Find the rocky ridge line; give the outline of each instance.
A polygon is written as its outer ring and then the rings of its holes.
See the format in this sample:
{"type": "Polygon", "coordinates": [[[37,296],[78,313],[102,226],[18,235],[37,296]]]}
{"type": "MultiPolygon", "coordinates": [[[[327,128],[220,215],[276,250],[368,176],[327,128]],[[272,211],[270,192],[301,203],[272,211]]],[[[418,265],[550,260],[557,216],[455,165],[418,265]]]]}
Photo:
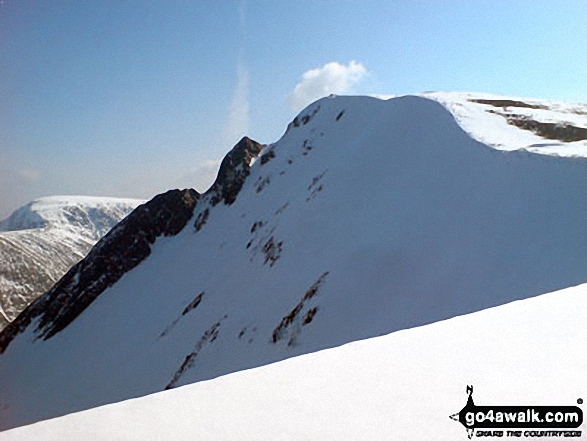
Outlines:
{"type": "Polygon", "coordinates": [[[263,145],[245,137],[223,159],[215,182],[207,192],[201,195],[192,189],[172,190],[157,196],[148,202],[138,207],[98,242],[84,259],[70,269],[49,291],[34,302],[0,333],[0,353],[4,352],[12,340],[38,318],[36,329],[37,339],[41,338],[47,340],[68,326],[103,292],[118,281],[124,274],[137,266],[150,255],[152,245],[159,236],[173,236],[179,233],[192,218],[197,205],[204,195],[213,207],[222,201],[230,206],[235,200],[249,174],[252,160],[259,155],[263,145]]]}

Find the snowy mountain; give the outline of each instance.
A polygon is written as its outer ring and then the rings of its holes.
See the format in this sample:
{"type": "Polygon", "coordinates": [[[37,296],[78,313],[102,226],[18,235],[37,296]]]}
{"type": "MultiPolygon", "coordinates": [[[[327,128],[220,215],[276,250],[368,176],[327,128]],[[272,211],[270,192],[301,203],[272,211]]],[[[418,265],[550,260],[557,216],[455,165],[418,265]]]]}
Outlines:
{"type": "Polygon", "coordinates": [[[16,317],[26,306],[54,285],[66,272],[69,268],[83,258],[95,243],[126,215],[143,201],[132,199],[128,199],[76,196],[52,196],[38,199],[18,209],[9,217],[0,223],[0,260],[3,264],[0,268],[0,330],[16,317]]]}
{"type": "MultiPolygon", "coordinates": [[[[587,332],[587,284],[428,325],[351,343],[338,347],[132,400],[100,407],[4,432],[0,436],[3,441],[110,441],[122,439],[126,441],[309,440],[467,440],[466,428],[448,417],[463,408],[466,401],[466,385],[473,385],[475,404],[482,405],[575,405],[578,399],[587,395],[585,336],[587,332]]],[[[586,432],[584,423],[576,431],[586,432]]],[[[540,429],[523,429],[535,433],[540,429]]]]}
{"type": "MultiPolygon", "coordinates": [[[[360,340],[420,326],[587,282],[587,229],[586,117],[584,107],[496,97],[441,93],[381,100],[373,97],[329,97],[313,103],[296,118],[279,141],[265,147],[245,138],[223,160],[216,183],[204,194],[178,190],[161,195],[132,214],[94,247],[90,254],[0,334],[0,429],[5,429],[85,409],[157,392],[360,340]]],[[[585,338],[581,327],[573,338],[585,338]]]]}

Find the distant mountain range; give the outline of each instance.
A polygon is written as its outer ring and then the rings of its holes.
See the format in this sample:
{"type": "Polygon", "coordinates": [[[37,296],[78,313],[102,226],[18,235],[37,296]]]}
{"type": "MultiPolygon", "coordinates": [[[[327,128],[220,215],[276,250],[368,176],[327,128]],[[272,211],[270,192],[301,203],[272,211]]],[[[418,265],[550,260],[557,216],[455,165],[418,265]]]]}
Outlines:
{"type": "Polygon", "coordinates": [[[55,196],[38,199],[20,208],[0,224],[0,312],[0,331],[29,304],[52,287],[71,267],[85,256],[94,244],[116,224],[143,201],[134,199],[69,196],[55,196]]]}
{"type": "MultiPolygon", "coordinates": [[[[292,121],[281,140],[266,146],[244,137],[223,160],[215,184],[202,196],[193,190],[172,190],[139,207],[100,240],[88,254],[0,334],[0,430],[186,385],[360,340],[421,326],[581,284],[587,281],[587,106],[480,94],[434,93],[390,98],[330,96],[311,104],[292,121]]],[[[502,330],[483,326],[476,341],[491,340],[502,330]]],[[[463,349],[461,355],[483,361],[483,352],[463,349]]],[[[403,406],[401,397],[387,404],[397,411],[403,406]]],[[[584,326],[568,337],[586,339],[584,326]]],[[[471,378],[451,378],[461,386],[471,378]]],[[[404,363],[418,363],[413,353],[404,363]]],[[[435,378],[433,364],[427,378],[435,378]]],[[[525,335],[522,345],[534,340],[525,335]]],[[[419,362],[427,364],[425,352],[419,362]]],[[[575,363],[572,353],[566,360],[575,363]]]]}

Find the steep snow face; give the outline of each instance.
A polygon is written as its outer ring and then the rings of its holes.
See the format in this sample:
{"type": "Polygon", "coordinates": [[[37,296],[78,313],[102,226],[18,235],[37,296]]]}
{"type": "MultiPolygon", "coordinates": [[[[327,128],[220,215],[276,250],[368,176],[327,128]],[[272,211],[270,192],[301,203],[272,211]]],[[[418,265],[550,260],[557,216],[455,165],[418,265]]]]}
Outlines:
{"type": "Polygon", "coordinates": [[[401,97],[386,101],[365,97],[337,97],[320,100],[303,111],[291,124],[281,140],[263,148],[231,205],[219,202],[218,191],[210,191],[198,200],[192,221],[176,236],[157,239],[148,258],[100,295],[69,325],[47,339],[45,324],[34,322],[15,335],[0,358],[0,425],[7,428],[211,378],[306,353],[425,324],[587,282],[587,165],[583,158],[563,158],[518,151],[501,151],[472,139],[440,103],[421,97],[401,97]]]}
{"type": "Polygon", "coordinates": [[[70,267],[84,257],[94,244],[125,216],[143,201],[134,199],[107,198],[79,196],[52,196],[38,199],[17,210],[8,218],[0,223],[0,260],[3,264],[0,270],[0,330],[15,318],[23,309],[40,295],[47,291],[70,267]]]}
{"type": "MultiPolygon", "coordinates": [[[[223,440],[333,440],[467,440],[466,428],[448,417],[460,411],[467,401],[466,386],[473,385],[473,397],[476,405],[553,405],[576,406],[578,399],[587,395],[585,338],[587,334],[587,284],[421,327],[353,343],[141,398],[101,407],[5,432],[0,436],[3,441],[71,441],[158,440],[162,441],[223,440]]],[[[575,430],[582,431],[584,440],[587,423],[575,430]]],[[[585,412],[585,404],[578,406],[585,412]]]]}

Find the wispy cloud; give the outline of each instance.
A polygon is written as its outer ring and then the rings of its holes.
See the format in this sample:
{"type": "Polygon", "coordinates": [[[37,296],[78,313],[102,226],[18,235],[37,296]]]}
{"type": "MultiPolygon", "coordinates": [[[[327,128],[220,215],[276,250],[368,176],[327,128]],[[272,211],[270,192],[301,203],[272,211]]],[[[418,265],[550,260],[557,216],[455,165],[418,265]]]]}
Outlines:
{"type": "Polygon", "coordinates": [[[239,3],[239,8],[238,10],[239,14],[239,18],[241,30],[241,37],[246,38],[246,2],[245,0],[241,0],[239,3]]]}
{"type": "Polygon", "coordinates": [[[237,67],[237,78],[236,87],[229,107],[228,118],[223,130],[223,143],[235,143],[241,138],[249,132],[249,75],[248,70],[244,62],[239,61],[237,67]]]}
{"type": "Polygon", "coordinates": [[[238,4],[238,12],[240,28],[239,51],[237,62],[236,85],[232,99],[228,111],[228,117],[223,129],[222,142],[224,146],[234,144],[249,132],[250,121],[249,110],[250,112],[249,99],[249,71],[247,67],[245,59],[246,39],[246,5],[245,0],[240,0],[238,4]]]}
{"type": "Polygon", "coordinates": [[[338,62],[330,62],[319,68],[308,70],[302,75],[302,79],[295,87],[293,91],[288,97],[288,103],[294,110],[299,110],[316,100],[332,93],[337,94],[342,94],[347,92],[368,73],[367,69],[362,63],[355,61],[351,61],[347,66],[338,62]]]}

